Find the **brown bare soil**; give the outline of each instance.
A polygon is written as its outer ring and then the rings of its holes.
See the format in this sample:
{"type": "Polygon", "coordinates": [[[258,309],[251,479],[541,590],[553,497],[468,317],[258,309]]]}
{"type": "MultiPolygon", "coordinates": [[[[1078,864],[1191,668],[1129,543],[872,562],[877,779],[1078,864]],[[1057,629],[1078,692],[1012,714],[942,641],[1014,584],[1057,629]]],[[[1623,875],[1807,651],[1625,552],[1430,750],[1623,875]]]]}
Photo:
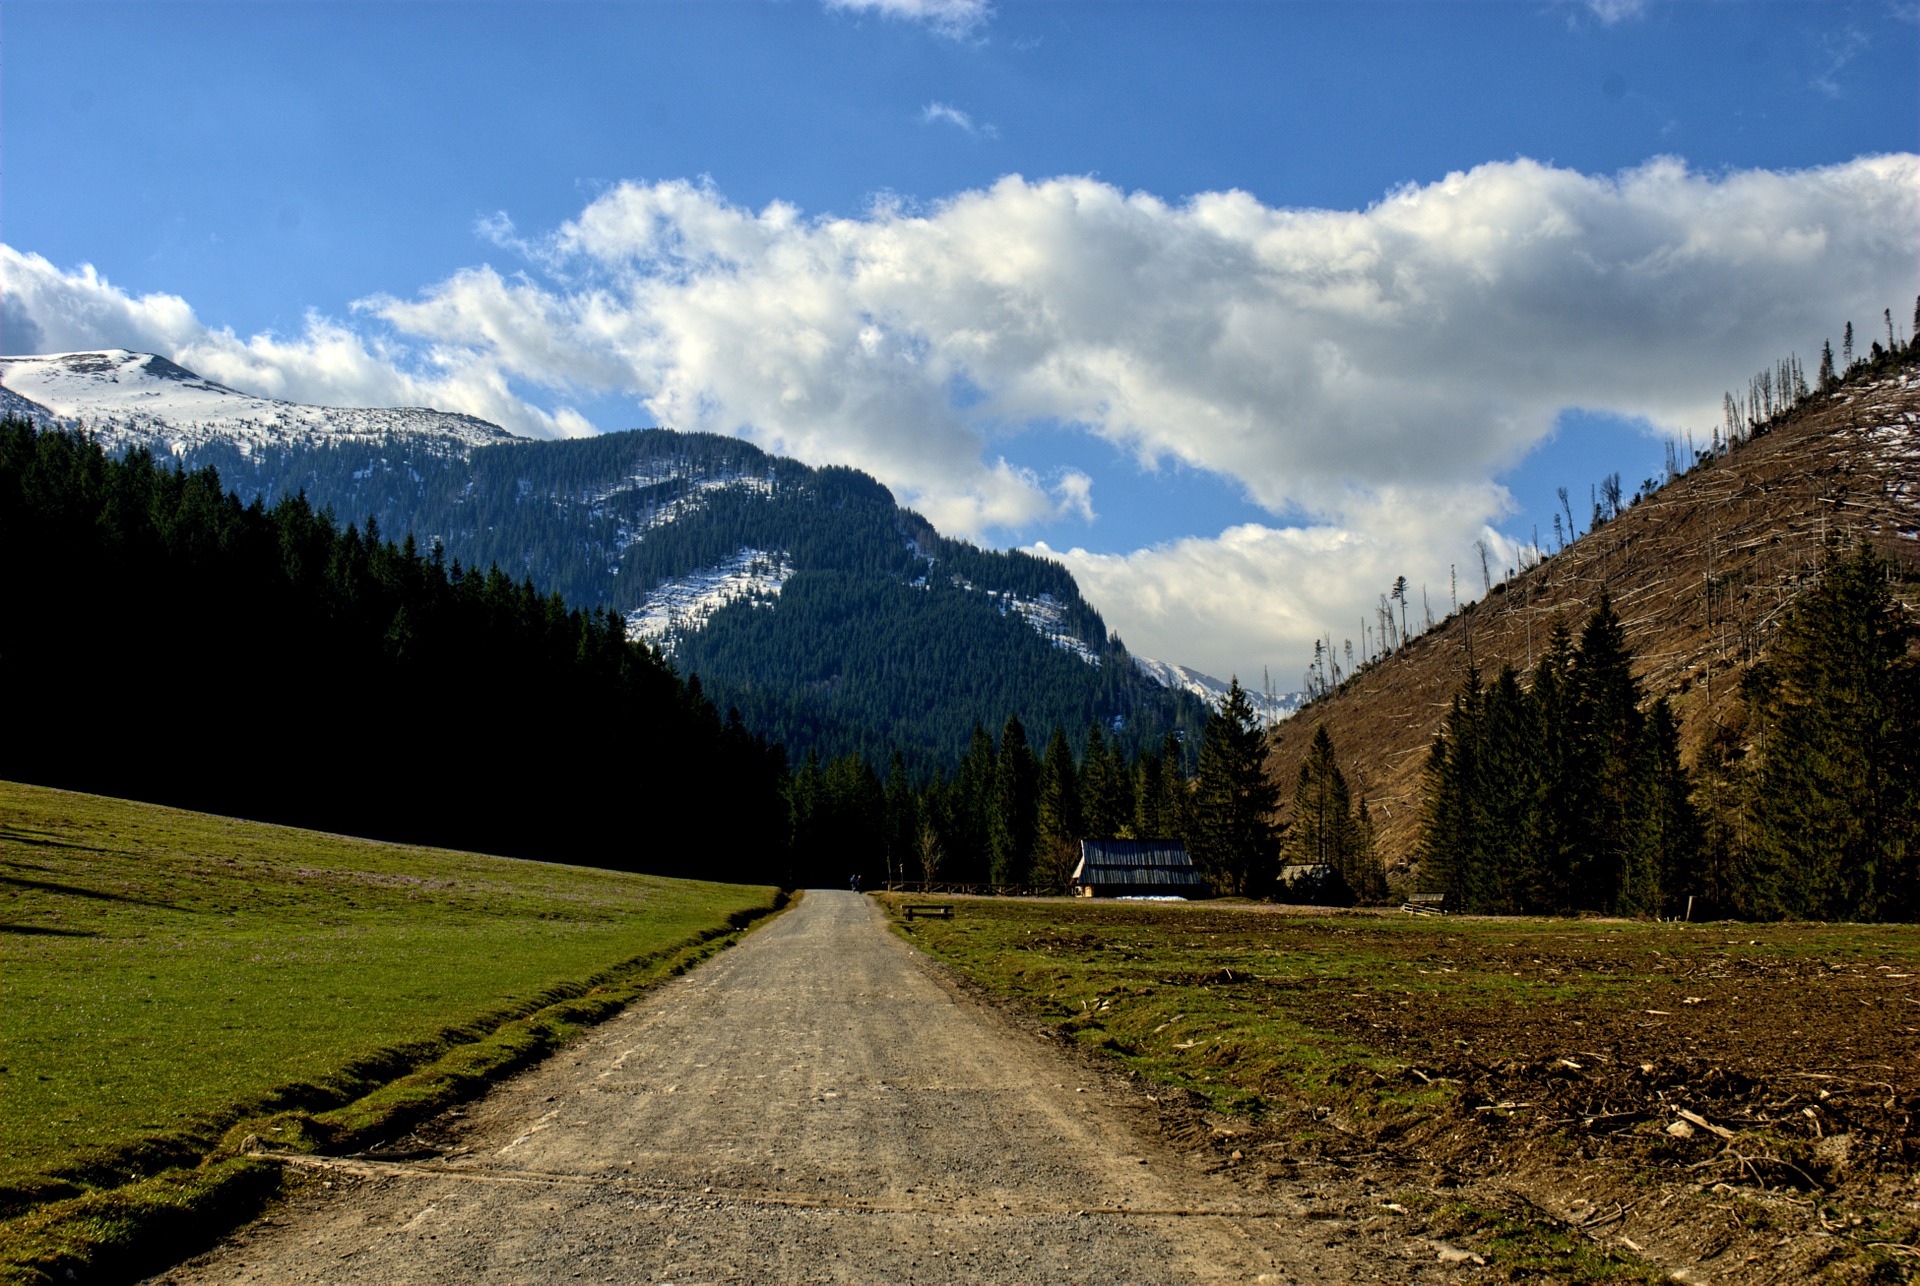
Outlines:
{"type": "Polygon", "coordinates": [[[1502,1279],[1522,1281],[1659,1280],[1724,1283],[1909,1281],[1920,1267],[1920,932],[1909,926],[1711,926],[1474,917],[1423,919],[1382,912],[1299,914],[1275,907],[1072,905],[967,900],[953,922],[916,921],[913,939],[1041,1022],[1173,1089],[1167,1100],[1190,1113],[1185,1135],[1255,1195],[1333,1173],[1363,1180],[1425,1219],[1428,1232],[1483,1254],[1502,1279]]]}
{"type": "MultiPolygon", "coordinates": [[[[1604,588],[1610,592],[1637,658],[1636,672],[1649,696],[1667,695],[1680,718],[1682,761],[1692,764],[1711,737],[1739,747],[1745,722],[1737,685],[1747,666],[1763,653],[1790,602],[1811,581],[1827,536],[1865,537],[1896,567],[1897,591],[1912,612],[1920,602],[1920,370],[1911,364],[1894,373],[1852,381],[1831,397],[1815,399],[1773,430],[1682,476],[1542,563],[1518,575],[1279,726],[1274,735],[1268,766],[1282,784],[1284,806],[1315,729],[1324,723],[1347,770],[1374,810],[1382,856],[1391,872],[1409,865],[1417,840],[1426,754],[1471,659],[1490,677],[1505,663],[1526,671],[1538,659],[1557,619],[1576,630],[1604,588]]],[[[1568,479],[1579,523],[1586,480],[1568,479]]],[[[1461,566],[1461,584],[1480,574],[1461,566]]]]}

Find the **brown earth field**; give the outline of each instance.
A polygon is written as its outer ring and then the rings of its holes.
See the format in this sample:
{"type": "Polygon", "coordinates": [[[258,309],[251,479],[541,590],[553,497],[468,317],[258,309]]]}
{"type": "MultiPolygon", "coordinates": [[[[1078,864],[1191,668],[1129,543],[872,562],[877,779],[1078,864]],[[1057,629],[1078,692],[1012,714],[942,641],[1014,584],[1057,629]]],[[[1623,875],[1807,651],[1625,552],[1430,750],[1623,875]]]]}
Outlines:
{"type": "Polygon", "coordinates": [[[1255,906],[949,900],[956,917],[897,923],[897,930],[1039,1028],[1068,1038],[1088,1057],[1160,1086],[1164,1132],[1257,1195],[1317,1181],[1351,1199],[1357,1183],[1377,1198],[1329,1217],[1363,1218],[1391,1210],[1487,1260],[1491,1276],[1515,1281],[1900,1282],[1920,1274],[1920,1152],[1912,1120],[1920,1102],[1920,929],[1910,926],[1681,924],[1301,911],[1255,906]]]}
{"type": "MultiPolygon", "coordinates": [[[[1471,661],[1490,679],[1507,663],[1526,673],[1540,658],[1556,621],[1577,631],[1605,589],[1610,595],[1636,657],[1634,671],[1648,697],[1667,696],[1679,718],[1682,760],[1691,768],[1711,741],[1737,759],[1750,739],[1738,683],[1752,662],[1763,656],[1792,600],[1814,580],[1827,538],[1867,539],[1894,570],[1893,589],[1912,621],[1920,618],[1920,366],[1909,362],[1856,376],[1831,395],[1813,398],[1765,432],[1686,472],[1544,561],[1498,582],[1478,601],[1449,616],[1449,586],[1413,586],[1407,623],[1421,624],[1423,595],[1439,623],[1275,728],[1267,767],[1283,787],[1281,821],[1289,810],[1293,783],[1317,727],[1326,726],[1349,782],[1368,799],[1389,873],[1407,871],[1417,847],[1427,753],[1471,661]]],[[[1568,478],[1573,510],[1585,529],[1589,479],[1568,478]]],[[[1336,649],[1360,628],[1357,621],[1325,622],[1336,649]]],[[[1457,568],[1462,594],[1482,589],[1478,564],[1457,568]]]]}

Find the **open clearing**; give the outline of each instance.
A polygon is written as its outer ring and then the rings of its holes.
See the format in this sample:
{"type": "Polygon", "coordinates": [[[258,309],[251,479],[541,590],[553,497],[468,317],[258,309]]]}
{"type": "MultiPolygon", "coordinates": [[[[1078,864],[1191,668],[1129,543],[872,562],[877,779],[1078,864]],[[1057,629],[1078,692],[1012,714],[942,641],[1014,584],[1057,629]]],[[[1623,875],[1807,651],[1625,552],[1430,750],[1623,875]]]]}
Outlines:
{"type": "Polygon", "coordinates": [[[58,1175],[88,1184],[194,1160],[232,1119],[276,1106],[330,1105],[399,1073],[458,1028],[473,1036],[604,970],[726,929],[730,916],[770,904],[773,892],[365,841],[36,787],[0,783],[0,941],[7,989],[0,1017],[0,1192],[12,1208],[75,1190],[58,1175]]]}
{"type": "Polygon", "coordinates": [[[1455,1282],[1480,1276],[1465,1253],[1436,1241],[1361,1179],[1313,1178],[1255,1199],[1216,1173],[1213,1155],[1162,1134],[1159,1105],[1135,1083],[1108,1078],[955,991],[938,968],[887,931],[872,898],[818,890],[731,950],[657,991],[529,1073],[402,1141],[395,1160],[289,1161],[316,1176],[267,1220],[163,1278],[172,1283],[459,1281],[1166,1281],[1455,1282]]]}
{"type": "Polygon", "coordinates": [[[1517,1276],[1580,1281],[1649,1261],[1695,1282],[1910,1281],[1920,1216],[1914,1112],[1920,1105],[1920,930],[1910,926],[1728,925],[1292,913],[1272,908],[964,899],[954,920],[918,920],[901,928],[920,946],[1084,1045],[1211,1104],[1212,1148],[1256,1194],[1328,1166],[1369,1176],[1450,1230],[1479,1230],[1474,1245],[1517,1276]]]}

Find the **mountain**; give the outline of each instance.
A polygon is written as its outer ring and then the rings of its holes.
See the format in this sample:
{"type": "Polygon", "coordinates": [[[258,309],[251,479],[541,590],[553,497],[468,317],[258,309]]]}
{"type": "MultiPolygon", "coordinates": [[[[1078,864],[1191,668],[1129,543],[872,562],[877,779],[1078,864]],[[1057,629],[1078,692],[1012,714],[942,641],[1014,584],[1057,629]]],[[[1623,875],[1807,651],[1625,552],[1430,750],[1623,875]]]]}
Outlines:
{"type": "MultiPolygon", "coordinates": [[[[1182,689],[1198,697],[1211,708],[1218,708],[1226,699],[1231,685],[1212,676],[1185,666],[1135,656],[1135,665],[1151,679],[1165,687],[1182,689]]],[[[1244,689],[1257,718],[1262,724],[1270,726],[1295,714],[1307,698],[1305,694],[1297,691],[1284,693],[1244,689]]]]}
{"type": "Polygon", "coordinates": [[[1490,682],[1504,663],[1531,672],[1558,620],[1577,632],[1604,588],[1609,593],[1636,660],[1634,671],[1648,697],[1666,696],[1679,719],[1682,761],[1693,766],[1711,746],[1736,758],[1744,752],[1742,679],[1764,655],[1789,603],[1812,582],[1828,537],[1867,537],[1902,578],[1896,589],[1913,615],[1920,584],[1920,369],[1888,358],[1772,419],[1722,453],[1707,452],[1688,470],[1637,498],[1563,550],[1495,585],[1486,596],[1357,674],[1274,730],[1268,763],[1288,798],[1317,728],[1326,727],[1355,791],[1365,794],[1377,825],[1380,851],[1389,868],[1408,866],[1418,843],[1427,752],[1471,664],[1490,682]]]}
{"type": "Polygon", "coordinates": [[[1170,730],[1194,747],[1218,683],[1177,667],[1135,662],[1059,564],[1019,552],[991,552],[943,536],[868,475],[847,468],[812,468],[727,437],[649,429],[564,441],[520,440],[485,422],[428,410],[334,410],[255,398],[202,379],[162,357],[118,351],[0,360],[5,385],[114,448],[142,447],[190,470],[211,466],[247,502],[304,493],[312,504],[472,567],[496,566],[584,608],[609,608],[701,682],[709,695],[796,754],[860,752],[880,764],[898,747],[916,769],[950,768],[965,750],[976,719],[994,731],[1015,712],[1039,741],[1057,724],[1078,740],[1094,722],[1127,751],[1156,747],[1170,730]]]}
{"type": "Polygon", "coordinates": [[[117,350],[0,358],[0,380],[11,393],[28,399],[59,420],[84,421],[90,434],[110,449],[141,445],[173,456],[219,442],[251,449],[357,440],[371,442],[405,438],[464,448],[515,440],[505,429],[474,417],[420,408],[366,409],[320,407],[252,396],[205,379],[161,356],[117,350]]]}

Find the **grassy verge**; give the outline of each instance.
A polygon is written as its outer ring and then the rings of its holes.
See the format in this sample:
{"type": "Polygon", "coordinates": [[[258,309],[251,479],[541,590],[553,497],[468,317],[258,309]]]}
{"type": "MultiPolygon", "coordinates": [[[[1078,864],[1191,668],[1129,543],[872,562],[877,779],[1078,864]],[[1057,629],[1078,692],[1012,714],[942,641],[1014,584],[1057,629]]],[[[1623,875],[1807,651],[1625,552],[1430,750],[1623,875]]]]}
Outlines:
{"type": "MultiPolygon", "coordinates": [[[[1663,924],[1277,912],[1253,907],[957,900],[955,918],[896,925],[914,943],[1088,1047],[1243,1122],[1222,1146],[1273,1157],[1332,1157],[1456,1184],[1497,1175],[1581,1212],[1583,1198],[1634,1209],[1633,1238],[1666,1237],[1680,1256],[1704,1261],[1758,1235],[1742,1224],[1753,1199],[1799,1215],[1768,1233],[1806,1253],[1807,1280],[1846,1280],[1882,1259],[1911,1257],[1917,1231],[1909,1185],[1920,1150],[1920,930],[1912,926],[1663,924]]],[[[1625,1215],[1609,1223],[1604,1245],[1527,1205],[1491,1210],[1453,1199],[1430,1206],[1437,1226],[1454,1226],[1510,1275],[1565,1280],[1657,1280],[1641,1256],[1614,1249],[1625,1215]]]]}
{"type": "Polygon", "coordinates": [[[0,1258],[6,1280],[44,1280],[46,1270],[152,1261],[152,1244],[256,1202],[277,1180],[277,1166],[228,1156],[248,1133],[287,1147],[362,1147],[536,1059],[582,1026],[614,1012],[648,985],[713,951],[777,903],[774,889],[697,883],[361,841],[32,787],[0,784],[0,954],[5,953],[6,1003],[0,1014],[0,1130],[7,1142],[0,1188],[0,1258]]]}

